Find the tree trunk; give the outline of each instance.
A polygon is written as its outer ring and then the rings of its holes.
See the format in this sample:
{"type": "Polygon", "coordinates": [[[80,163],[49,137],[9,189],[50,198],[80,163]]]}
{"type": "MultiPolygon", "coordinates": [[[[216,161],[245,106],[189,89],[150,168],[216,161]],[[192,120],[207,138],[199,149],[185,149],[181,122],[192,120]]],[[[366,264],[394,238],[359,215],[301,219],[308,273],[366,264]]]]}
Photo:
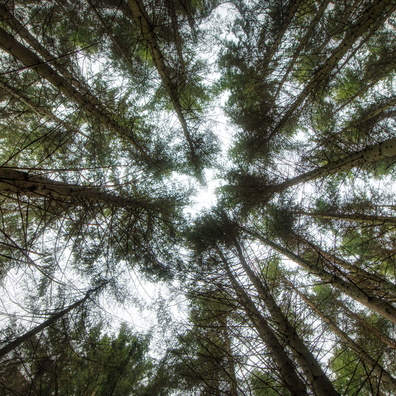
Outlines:
{"type": "Polygon", "coordinates": [[[315,16],[312,20],[303,38],[299,41],[299,45],[293,52],[293,56],[289,62],[288,68],[283,75],[281,80],[279,83],[277,90],[274,97],[278,100],[279,94],[295,64],[300,54],[304,47],[312,37],[314,30],[320,21],[331,0],[325,0],[320,3],[320,6],[315,16]]]}
{"type": "Polygon", "coordinates": [[[364,284],[370,292],[373,288],[381,291],[383,296],[390,293],[396,297],[396,285],[382,276],[375,273],[371,273],[360,267],[358,265],[352,264],[325,251],[317,245],[310,242],[305,238],[299,234],[293,233],[291,236],[293,241],[297,246],[303,244],[308,251],[316,256],[315,260],[317,260],[326,268],[331,272],[342,276],[356,284],[364,284]]]}
{"type": "Polygon", "coordinates": [[[9,10],[6,5],[0,5],[0,16],[7,24],[39,54],[41,55],[48,64],[50,64],[72,84],[76,86],[81,92],[88,93],[88,87],[81,83],[81,81],[77,81],[75,77],[65,66],[60,64],[58,60],[59,56],[56,56],[50,53],[29,31],[23,24],[19,22],[13,14],[9,10]],[[81,90],[82,85],[84,85],[84,89],[81,90]]]}
{"type": "Polygon", "coordinates": [[[316,70],[311,79],[297,98],[289,108],[274,129],[271,135],[278,133],[285,124],[293,115],[300,106],[312,93],[316,92],[321,83],[330,77],[330,75],[344,56],[352,47],[359,38],[369,31],[369,35],[373,33],[373,25],[376,27],[383,22],[383,20],[391,14],[396,7],[391,0],[381,0],[376,2],[372,2],[366,9],[362,16],[351,28],[347,30],[346,36],[325,63],[316,70]]]}
{"type": "Polygon", "coordinates": [[[324,270],[321,266],[314,262],[308,261],[285,248],[256,233],[243,228],[244,231],[253,236],[264,243],[301,266],[308,271],[308,272],[317,276],[323,281],[331,284],[342,292],[369,308],[396,324],[396,308],[392,305],[375,296],[370,296],[362,290],[356,285],[324,270]]]}
{"type": "Polygon", "coordinates": [[[21,62],[27,67],[35,70],[49,82],[69,98],[81,106],[87,112],[102,122],[106,126],[117,133],[121,139],[126,139],[144,158],[147,162],[152,162],[145,152],[132,135],[131,131],[127,130],[116,121],[114,116],[107,111],[106,107],[96,98],[88,92],[83,93],[77,89],[64,77],[60,75],[50,66],[33,52],[21,44],[12,36],[0,27],[0,47],[21,62]]]}
{"type": "Polygon", "coordinates": [[[264,343],[265,343],[273,355],[273,359],[279,367],[280,375],[285,387],[291,391],[293,395],[307,395],[307,392],[303,383],[299,377],[292,361],[289,357],[265,319],[261,314],[255,304],[244,290],[239,284],[232,272],[226,259],[219,249],[219,253],[225,268],[227,275],[231,282],[233,288],[240,299],[241,304],[264,343]]]}
{"type": "Polygon", "coordinates": [[[274,38],[271,39],[272,43],[270,47],[266,52],[262,61],[262,63],[268,67],[273,59],[273,58],[279,47],[288,28],[290,28],[290,24],[297,12],[302,0],[289,0],[289,4],[283,6],[286,8],[284,17],[281,25],[279,30],[274,38]]]}
{"type": "Polygon", "coordinates": [[[313,302],[309,300],[309,298],[295,288],[290,282],[286,281],[290,288],[300,296],[315,313],[319,317],[326,323],[329,327],[350,349],[354,351],[357,356],[369,364],[373,367],[373,371],[378,377],[378,378],[387,383],[388,387],[394,391],[396,391],[396,379],[391,376],[384,368],[377,363],[377,360],[373,359],[369,354],[354,341],[343,331],[335,324],[333,320],[324,314],[313,302]]]}
{"type": "Polygon", "coordinates": [[[301,215],[322,219],[341,220],[345,221],[361,223],[371,225],[385,225],[396,226],[396,218],[392,217],[377,215],[350,214],[337,213],[321,212],[317,211],[313,212],[302,211],[298,210],[291,210],[286,213],[301,215]]]}
{"type": "Polygon", "coordinates": [[[392,138],[377,144],[367,146],[365,149],[351,154],[337,161],[330,162],[326,165],[317,168],[285,181],[276,185],[268,186],[269,191],[280,192],[289,187],[314,180],[319,178],[326,177],[339,172],[349,170],[354,167],[360,166],[368,163],[372,163],[387,158],[391,158],[396,156],[396,138],[392,138]]]}
{"type": "Polygon", "coordinates": [[[230,396],[238,396],[237,387],[238,382],[237,381],[235,370],[235,365],[231,347],[231,340],[229,334],[227,319],[227,315],[222,315],[219,319],[220,324],[223,330],[222,332],[224,337],[225,343],[225,350],[227,361],[228,366],[226,372],[229,377],[230,381],[230,396]]]}
{"type": "Polygon", "coordinates": [[[277,325],[279,332],[286,343],[290,346],[294,353],[296,359],[313,389],[316,396],[323,396],[338,395],[330,380],[323,371],[320,365],[299,336],[294,326],[292,326],[279,307],[276,303],[267,287],[253,271],[244,258],[241,247],[236,239],[234,243],[237,250],[240,262],[245,272],[255,287],[259,296],[263,301],[271,316],[277,325]]]}
{"type": "Polygon", "coordinates": [[[94,289],[89,290],[86,294],[85,297],[71,305],[65,309],[58,312],[54,314],[49,318],[45,321],[24,334],[16,338],[15,340],[0,348],[0,358],[13,350],[28,340],[33,336],[44,330],[46,328],[54,324],[59,319],[65,316],[66,314],[75,309],[83,304],[90,298],[91,294],[103,287],[102,285],[94,289]]]}
{"type": "Polygon", "coordinates": [[[45,107],[39,106],[31,99],[22,93],[22,92],[15,89],[2,80],[0,80],[0,87],[7,91],[13,96],[23,103],[28,107],[36,114],[41,117],[44,117],[55,122],[65,128],[69,132],[76,133],[88,138],[86,134],[82,132],[70,123],[66,122],[55,115],[45,107]]]}
{"type": "Polygon", "coordinates": [[[359,315],[354,312],[348,308],[345,304],[337,299],[333,299],[334,303],[346,312],[349,317],[357,322],[362,327],[363,327],[369,331],[385,344],[391,348],[396,350],[396,341],[379,331],[371,325],[359,315]]]}
{"type": "Polygon", "coordinates": [[[146,11],[144,4],[141,0],[128,0],[129,5],[135,20],[137,24],[140,28],[149,48],[151,55],[153,61],[164,86],[171,100],[182,128],[192,154],[195,154],[195,148],[179,98],[176,87],[171,78],[169,69],[166,64],[166,60],[161,50],[155,34],[153,26],[146,11]]]}
{"type": "Polygon", "coordinates": [[[161,205],[165,207],[167,203],[163,200],[159,202],[158,207],[154,202],[150,202],[150,199],[145,200],[135,200],[132,198],[126,198],[101,190],[95,186],[85,186],[70,184],[64,182],[56,181],[46,177],[38,175],[31,175],[30,173],[9,168],[0,168],[0,194],[20,194],[28,196],[35,196],[47,199],[58,200],[62,202],[68,202],[76,204],[86,204],[87,202],[95,204],[102,203],[118,207],[148,209],[159,210],[161,205]]]}

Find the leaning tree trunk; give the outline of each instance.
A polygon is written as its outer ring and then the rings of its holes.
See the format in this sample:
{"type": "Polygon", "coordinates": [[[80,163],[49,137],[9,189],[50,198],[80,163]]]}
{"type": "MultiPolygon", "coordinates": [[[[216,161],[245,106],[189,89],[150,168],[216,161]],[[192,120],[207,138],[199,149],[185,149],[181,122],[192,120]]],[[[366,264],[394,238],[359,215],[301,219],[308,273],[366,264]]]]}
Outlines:
{"type": "Polygon", "coordinates": [[[377,297],[369,295],[356,285],[348,281],[343,280],[338,276],[328,272],[315,262],[306,260],[300,256],[281,246],[258,234],[245,228],[241,228],[246,232],[272,248],[301,266],[308,271],[308,272],[317,276],[324,282],[331,284],[342,292],[396,324],[396,308],[390,304],[377,297]]]}
{"type": "Polygon", "coordinates": [[[396,297],[396,285],[382,276],[374,273],[369,272],[355,264],[352,264],[322,249],[317,245],[309,241],[301,235],[292,232],[289,236],[292,238],[293,243],[300,245],[302,244],[307,250],[305,251],[315,256],[315,261],[321,264],[331,272],[340,275],[355,284],[363,284],[369,293],[373,290],[380,290],[382,296],[388,296],[390,292],[392,296],[392,302],[396,297]]]}
{"type": "Polygon", "coordinates": [[[72,124],[68,122],[63,120],[54,114],[49,110],[45,107],[37,105],[32,99],[28,97],[21,91],[14,88],[1,79],[0,80],[0,88],[2,88],[8,92],[17,99],[32,110],[34,113],[40,117],[44,117],[51,120],[65,128],[69,133],[79,134],[87,138],[89,137],[85,133],[78,129],[72,124]]]}
{"type": "Polygon", "coordinates": [[[329,58],[320,66],[317,69],[309,82],[291,105],[274,129],[271,134],[271,137],[278,133],[299,108],[308,97],[315,93],[322,83],[326,81],[330,78],[331,74],[337,67],[339,63],[360,37],[366,34],[366,39],[368,38],[366,32],[369,37],[382,22],[389,17],[396,7],[391,0],[381,0],[372,2],[366,9],[361,18],[356,21],[351,28],[347,30],[345,38],[340,43],[329,58]]]}
{"type": "MultiPolygon", "coordinates": [[[[155,209],[155,202],[151,203],[150,200],[146,200],[121,197],[115,194],[104,191],[95,186],[84,186],[57,181],[44,176],[36,175],[10,168],[0,168],[0,194],[16,194],[50,199],[79,204],[88,202],[93,203],[102,203],[119,207],[123,207],[147,209],[155,209]]],[[[160,200],[159,205],[163,205],[166,201],[160,200]]]]}
{"type": "Polygon", "coordinates": [[[330,162],[326,165],[317,168],[285,181],[277,185],[269,186],[269,188],[275,192],[280,192],[289,187],[314,180],[320,178],[326,177],[339,172],[349,170],[355,167],[361,166],[368,163],[372,163],[387,158],[391,158],[396,156],[396,137],[376,144],[367,146],[366,148],[349,155],[337,161],[330,162]]]}
{"type": "Polygon", "coordinates": [[[264,184],[262,179],[258,176],[249,175],[236,173],[236,185],[230,187],[239,199],[250,205],[261,205],[269,201],[275,194],[280,193],[290,187],[305,183],[321,178],[325,178],[337,173],[378,161],[387,158],[392,158],[396,157],[396,138],[392,138],[376,144],[367,146],[362,150],[353,153],[336,161],[332,161],[325,165],[286,180],[278,184],[264,184]]]}
{"type": "Polygon", "coordinates": [[[319,8],[311,22],[307,30],[305,35],[299,41],[297,48],[293,50],[293,55],[290,60],[288,66],[281,79],[279,83],[275,94],[275,98],[279,99],[279,95],[293,68],[300,54],[304,47],[311,39],[316,27],[319,23],[321,19],[331,0],[323,0],[320,4],[319,8]]]}
{"type": "Polygon", "coordinates": [[[230,391],[230,396],[238,396],[237,385],[238,384],[235,369],[235,364],[231,346],[231,340],[229,334],[229,330],[227,318],[227,315],[222,315],[219,319],[220,324],[222,329],[222,333],[225,341],[225,350],[227,362],[227,373],[229,377],[230,391]]]}
{"type": "Polygon", "coordinates": [[[293,395],[308,395],[304,384],[299,377],[292,361],[287,354],[285,350],[278,340],[275,334],[268,324],[266,320],[261,314],[255,304],[244,290],[239,284],[232,272],[230,268],[227,260],[219,248],[219,254],[222,260],[227,275],[231,282],[232,286],[240,300],[241,304],[250,320],[261,338],[271,352],[274,360],[279,367],[280,375],[285,387],[291,391],[293,395]]]}
{"type": "Polygon", "coordinates": [[[151,56],[160,77],[163,85],[167,92],[170,98],[176,113],[192,155],[195,156],[195,150],[194,143],[189,130],[184,112],[180,100],[177,87],[172,80],[171,74],[169,68],[166,64],[166,60],[162,52],[154,31],[154,27],[147,13],[145,6],[141,0],[128,0],[128,2],[134,18],[137,24],[140,28],[149,48],[151,56]]]}
{"type": "Polygon", "coordinates": [[[42,56],[47,63],[51,65],[61,74],[72,84],[76,86],[81,92],[88,92],[88,87],[86,86],[76,79],[72,72],[71,72],[63,65],[58,61],[59,56],[51,54],[29,31],[14,15],[12,12],[10,12],[6,5],[0,4],[0,16],[2,20],[10,27],[41,56],[42,56]],[[83,89],[80,88],[84,85],[83,89]]]}
{"type": "Polygon", "coordinates": [[[294,353],[296,359],[313,389],[315,395],[322,396],[338,395],[330,380],[323,371],[320,365],[316,359],[306,346],[298,334],[295,327],[292,325],[276,303],[267,287],[259,278],[250,267],[246,261],[242,252],[242,249],[236,238],[234,244],[236,248],[240,262],[245,272],[253,284],[269,312],[285,342],[290,346],[294,353]]]}
{"type": "Polygon", "coordinates": [[[288,28],[290,27],[290,23],[296,15],[303,0],[290,0],[288,5],[286,5],[280,29],[272,39],[271,38],[272,43],[271,45],[264,55],[264,58],[261,64],[269,66],[273,59],[280,46],[288,28]]]}
{"type": "Polygon", "coordinates": [[[333,301],[338,307],[345,311],[346,315],[352,319],[356,322],[362,327],[370,332],[385,344],[389,347],[396,350],[396,341],[392,339],[368,323],[366,320],[346,306],[343,302],[335,298],[333,301]]]}
{"type": "Polygon", "coordinates": [[[309,211],[295,210],[288,210],[287,213],[307,216],[320,219],[331,220],[339,220],[351,222],[355,222],[363,224],[372,225],[383,225],[396,226],[396,218],[387,216],[377,215],[351,214],[335,213],[315,211],[313,212],[309,211]]]}
{"type": "Polygon", "coordinates": [[[117,122],[115,116],[108,112],[106,106],[101,103],[98,99],[88,92],[83,92],[75,87],[63,76],[59,74],[46,62],[39,57],[32,51],[17,41],[15,38],[0,27],[0,47],[21,62],[27,67],[35,70],[44,78],[70,99],[77,103],[87,112],[102,122],[108,128],[116,132],[121,139],[126,140],[139,152],[146,161],[152,162],[143,148],[138,143],[131,132],[117,122]]]}
{"type": "Polygon", "coordinates": [[[73,310],[84,304],[88,300],[92,294],[97,291],[105,285],[102,285],[94,289],[89,290],[83,298],[66,308],[52,315],[45,321],[24,334],[16,338],[15,340],[0,348],[0,358],[12,351],[19,346],[32,337],[45,329],[50,326],[54,325],[58,319],[63,317],[73,310]]]}
{"type": "Polygon", "coordinates": [[[374,359],[361,347],[351,338],[335,324],[334,320],[330,318],[321,311],[307,296],[302,293],[295,287],[290,282],[286,281],[290,288],[295,292],[302,298],[318,317],[320,317],[339,338],[361,359],[371,365],[375,374],[383,381],[388,385],[389,389],[396,391],[396,379],[381,366],[378,364],[377,360],[374,359]]]}

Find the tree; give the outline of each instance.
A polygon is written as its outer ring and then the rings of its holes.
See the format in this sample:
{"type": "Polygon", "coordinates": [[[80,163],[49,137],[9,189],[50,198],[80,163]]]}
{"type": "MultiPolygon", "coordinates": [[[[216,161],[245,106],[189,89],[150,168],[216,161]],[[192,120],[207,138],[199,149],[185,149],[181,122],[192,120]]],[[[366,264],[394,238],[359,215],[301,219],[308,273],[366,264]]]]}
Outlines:
{"type": "Polygon", "coordinates": [[[125,324],[121,325],[118,334],[104,334],[102,326],[98,325],[91,328],[84,328],[84,324],[79,325],[83,328],[77,329],[66,320],[63,324],[47,328],[41,336],[32,337],[29,343],[24,345],[16,360],[24,367],[25,374],[17,372],[13,375],[20,375],[23,379],[15,386],[6,382],[6,367],[12,367],[11,362],[6,363],[1,374],[3,380],[1,386],[4,393],[41,395],[39,394],[73,394],[90,395],[94,393],[100,395],[124,395],[133,392],[145,392],[144,379],[152,375],[151,360],[147,357],[148,339],[132,333],[125,324]]]}
{"type": "Polygon", "coordinates": [[[2,394],[154,394],[283,395],[390,394],[395,390],[396,257],[394,165],[396,156],[395,121],[395,15],[395,1],[232,0],[228,2],[199,0],[59,0],[47,2],[32,0],[7,0],[0,5],[0,255],[2,355],[2,394]],[[128,323],[112,334],[104,324],[114,312],[110,304],[128,304],[132,298],[139,307],[157,306],[160,324],[140,335],[128,323]],[[193,215],[190,205],[210,178],[218,181],[215,207],[193,215]],[[147,282],[158,282],[159,294],[177,296],[174,303],[158,302],[147,282]],[[139,294],[144,291],[153,300],[147,304],[139,294]],[[102,298],[93,298],[99,284],[102,298]],[[74,298],[76,289],[87,294],[74,298]]]}

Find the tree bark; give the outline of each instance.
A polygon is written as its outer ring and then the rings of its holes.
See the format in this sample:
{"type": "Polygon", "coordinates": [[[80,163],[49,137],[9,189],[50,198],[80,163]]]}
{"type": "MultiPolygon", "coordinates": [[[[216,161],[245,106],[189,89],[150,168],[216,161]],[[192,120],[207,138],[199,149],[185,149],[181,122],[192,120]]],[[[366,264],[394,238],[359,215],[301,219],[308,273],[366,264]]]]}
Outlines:
{"type": "Polygon", "coordinates": [[[389,347],[396,350],[396,341],[379,331],[360,316],[347,307],[344,303],[337,299],[333,299],[334,303],[346,312],[349,317],[357,322],[362,327],[363,327],[369,331],[385,344],[389,347]]]}
{"type": "Polygon", "coordinates": [[[380,143],[368,146],[364,149],[351,154],[337,161],[330,162],[326,165],[312,170],[273,186],[268,186],[268,189],[274,192],[280,192],[289,187],[297,185],[301,183],[308,182],[319,178],[324,177],[359,166],[369,163],[373,163],[386,158],[391,158],[396,156],[396,138],[391,138],[380,143]]]}
{"type": "Polygon", "coordinates": [[[315,395],[322,396],[339,395],[315,358],[306,346],[303,341],[299,336],[295,328],[288,320],[274,300],[269,290],[266,286],[254,272],[246,261],[243,254],[242,249],[236,238],[234,243],[236,248],[239,260],[244,270],[256,289],[260,298],[262,299],[272,318],[277,324],[278,329],[284,340],[291,348],[294,352],[295,358],[299,364],[305,375],[312,387],[315,395]]]}
{"type": "Polygon", "coordinates": [[[396,226],[396,218],[392,217],[377,215],[350,214],[337,213],[321,212],[317,211],[313,212],[302,211],[298,210],[289,210],[288,213],[292,214],[303,215],[315,218],[337,220],[341,220],[345,221],[361,223],[371,225],[385,225],[396,226]]]}
{"type": "Polygon", "coordinates": [[[0,358],[13,350],[35,335],[42,331],[46,328],[54,324],[59,319],[65,316],[66,314],[75,309],[83,304],[90,298],[91,294],[103,287],[102,285],[94,289],[89,290],[83,298],[66,308],[54,314],[49,318],[45,321],[24,334],[16,338],[15,340],[0,348],[0,358]]]}
{"type": "Polygon", "coordinates": [[[321,266],[314,262],[306,260],[300,256],[258,234],[243,227],[242,229],[249,234],[293,261],[300,265],[310,273],[316,275],[323,281],[331,284],[342,292],[396,324],[396,308],[390,304],[377,297],[369,295],[363,291],[356,285],[324,270],[321,266]]]}
{"type": "Polygon", "coordinates": [[[329,327],[345,344],[348,347],[359,357],[373,367],[373,372],[383,381],[387,383],[388,387],[394,391],[396,390],[396,379],[391,376],[384,368],[377,363],[377,360],[374,359],[361,347],[336,325],[334,321],[326,315],[306,296],[295,288],[290,282],[286,281],[289,286],[295,292],[302,298],[318,317],[320,317],[329,327]]]}
{"type": "Polygon", "coordinates": [[[232,272],[226,259],[219,248],[219,254],[221,258],[228,277],[230,280],[233,288],[240,299],[240,302],[258,333],[273,355],[275,361],[279,368],[280,374],[285,387],[291,391],[293,395],[307,395],[307,392],[303,383],[299,377],[292,361],[289,357],[265,319],[261,314],[255,304],[244,290],[239,284],[232,272]]]}
{"type": "Polygon", "coordinates": [[[279,132],[281,129],[305,100],[316,91],[319,85],[328,78],[341,60],[359,38],[367,32],[369,32],[369,35],[373,33],[373,25],[378,26],[387,17],[393,12],[396,7],[391,0],[381,0],[376,2],[372,2],[366,9],[361,18],[347,31],[347,35],[337,47],[329,58],[316,70],[311,79],[289,108],[276,126],[270,136],[272,136],[279,132]]]}
{"type": "Polygon", "coordinates": [[[303,38],[299,42],[298,47],[293,51],[293,55],[285,72],[280,82],[279,82],[277,90],[275,94],[275,98],[278,98],[281,90],[285,83],[297,60],[300,54],[304,47],[312,37],[315,28],[318,24],[321,19],[331,0],[325,0],[320,3],[320,6],[315,16],[312,20],[303,38]]]}
{"type": "Polygon", "coordinates": [[[315,255],[317,261],[330,271],[342,276],[356,284],[364,283],[368,290],[375,288],[381,290],[385,295],[390,293],[396,297],[396,285],[378,274],[369,272],[355,264],[352,264],[332,254],[325,251],[299,234],[293,233],[292,237],[297,246],[301,244],[311,253],[315,255]]]}
{"type": "Polygon", "coordinates": [[[155,34],[153,26],[146,11],[144,4],[141,0],[128,0],[129,5],[135,20],[142,32],[143,36],[147,43],[151,54],[152,59],[155,65],[163,85],[169,96],[173,105],[182,128],[184,135],[188,143],[191,153],[195,156],[195,147],[190,133],[182,106],[180,102],[176,87],[171,78],[169,69],[166,64],[166,60],[161,50],[155,34]]]}
{"type": "Polygon", "coordinates": [[[55,115],[45,107],[39,106],[30,98],[25,95],[20,91],[17,90],[9,85],[4,81],[0,79],[0,87],[7,91],[13,96],[23,103],[28,107],[36,114],[41,117],[44,117],[55,122],[65,128],[68,132],[72,132],[83,136],[87,138],[89,137],[86,134],[82,132],[73,125],[72,124],[61,119],[55,115]]]}
{"type": "Polygon", "coordinates": [[[72,72],[69,71],[65,66],[60,64],[58,60],[58,56],[55,56],[48,51],[29,31],[23,24],[19,22],[17,18],[10,12],[6,5],[0,4],[0,16],[7,24],[39,54],[41,55],[48,64],[50,64],[72,84],[78,87],[80,91],[85,93],[88,92],[88,87],[86,86],[76,79],[72,72]],[[81,91],[82,85],[84,85],[84,89],[81,91]]]}
{"type": "Polygon", "coordinates": [[[32,51],[21,44],[15,38],[0,27],[0,47],[21,62],[27,67],[35,70],[49,82],[69,98],[81,106],[87,112],[99,120],[110,129],[116,132],[120,138],[128,141],[143,157],[147,162],[152,162],[143,149],[137,142],[133,136],[131,131],[128,131],[117,122],[114,116],[107,111],[106,107],[96,98],[88,92],[82,93],[70,83],[68,82],[66,78],[57,73],[51,66],[41,59],[32,51]]]}
{"type": "Polygon", "coordinates": [[[160,210],[161,205],[167,206],[167,202],[162,200],[157,206],[155,202],[140,200],[135,200],[132,198],[125,198],[109,192],[103,191],[95,186],[82,186],[58,181],[39,175],[33,175],[27,172],[22,171],[9,168],[0,168],[0,194],[19,194],[29,196],[36,196],[42,198],[74,203],[75,204],[85,204],[88,202],[94,204],[102,203],[118,207],[160,210]]]}

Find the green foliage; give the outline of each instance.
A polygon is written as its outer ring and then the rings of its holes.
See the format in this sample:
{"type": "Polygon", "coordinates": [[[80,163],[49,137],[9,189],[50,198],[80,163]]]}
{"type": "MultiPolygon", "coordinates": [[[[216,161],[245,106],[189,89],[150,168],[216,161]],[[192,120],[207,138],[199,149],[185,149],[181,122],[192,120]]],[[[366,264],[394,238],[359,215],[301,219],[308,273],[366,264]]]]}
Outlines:
{"type": "Polygon", "coordinates": [[[280,388],[276,380],[271,377],[271,372],[261,372],[257,370],[252,372],[250,379],[251,385],[255,396],[279,396],[277,395],[287,396],[291,394],[288,391],[280,388]]]}
{"type": "Polygon", "coordinates": [[[89,284],[105,284],[109,298],[125,304],[131,295],[142,293],[141,280],[160,282],[165,294],[179,295],[170,303],[159,297],[157,318],[174,338],[157,348],[166,352],[156,359],[149,357],[149,335],[139,335],[123,324],[117,334],[106,333],[99,319],[110,311],[105,301],[75,321],[65,319],[36,335],[3,360],[0,372],[1,394],[38,395],[223,395],[254,394],[258,396],[289,394],[267,340],[258,329],[268,326],[310,393],[314,388],[300,354],[283,333],[245,265],[264,283],[295,330],[342,395],[389,394],[394,391],[359,354],[348,349],[322,317],[313,314],[316,306],[394,377],[396,356],[385,336],[391,337],[395,321],[377,307],[383,305],[395,312],[396,239],[393,225],[372,223],[366,219],[394,217],[394,138],[396,41],[393,1],[278,1],[138,0],[61,0],[57,1],[13,0],[0,5],[0,203],[0,275],[3,305],[0,321],[4,345],[33,326],[36,315],[53,311],[59,302],[50,292],[56,288],[80,290],[89,284]],[[187,215],[193,191],[187,185],[206,184],[212,176],[221,180],[216,207],[192,216],[187,215]],[[316,218],[312,214],[362,214],[358,222],[316,218]],[[378,161],[365,148],[386,141],[389,146],[378,151],[378,161]],[[189,313],[172,322],[171,307],[182,310],[185,303],[189,313]],[[361,293],[374,312],[361,309],[361,293]],[[225,115],[215,119],[223,102],[225,115]],[[46,301],[48,312],[39,309],[46,301]],[[247,263],[241,265],[241,250],[247,263]]]}
{"type": "MultiPolygon", "coordinates": [[[[3,383],[3,392],[7,386],[9,391],[20,392],[28,392],[33,395],[49,395],[55,392],[64,395],[90,395],[94,394],[106,396],[110,394],[122,396],[129,394],[138,394],[145,389],[145,380],[151,373],[152,364],[147,355],[149,339],[135,334],[123,323],[117,335],[104,334],[100,325],[89,329],[82,328],[66,332],[62,329],[56,328],[50,328],[47,333],[33,339],[25,345],[19,356],[24,365],[24,369],[28,374],[14,389],[8,384],[3,383]]],[[[9,369],[6,363],[2,372],[3,379],[9,369]]],[[[23,374],[16,372],[17,376],[23,374]]]]}

